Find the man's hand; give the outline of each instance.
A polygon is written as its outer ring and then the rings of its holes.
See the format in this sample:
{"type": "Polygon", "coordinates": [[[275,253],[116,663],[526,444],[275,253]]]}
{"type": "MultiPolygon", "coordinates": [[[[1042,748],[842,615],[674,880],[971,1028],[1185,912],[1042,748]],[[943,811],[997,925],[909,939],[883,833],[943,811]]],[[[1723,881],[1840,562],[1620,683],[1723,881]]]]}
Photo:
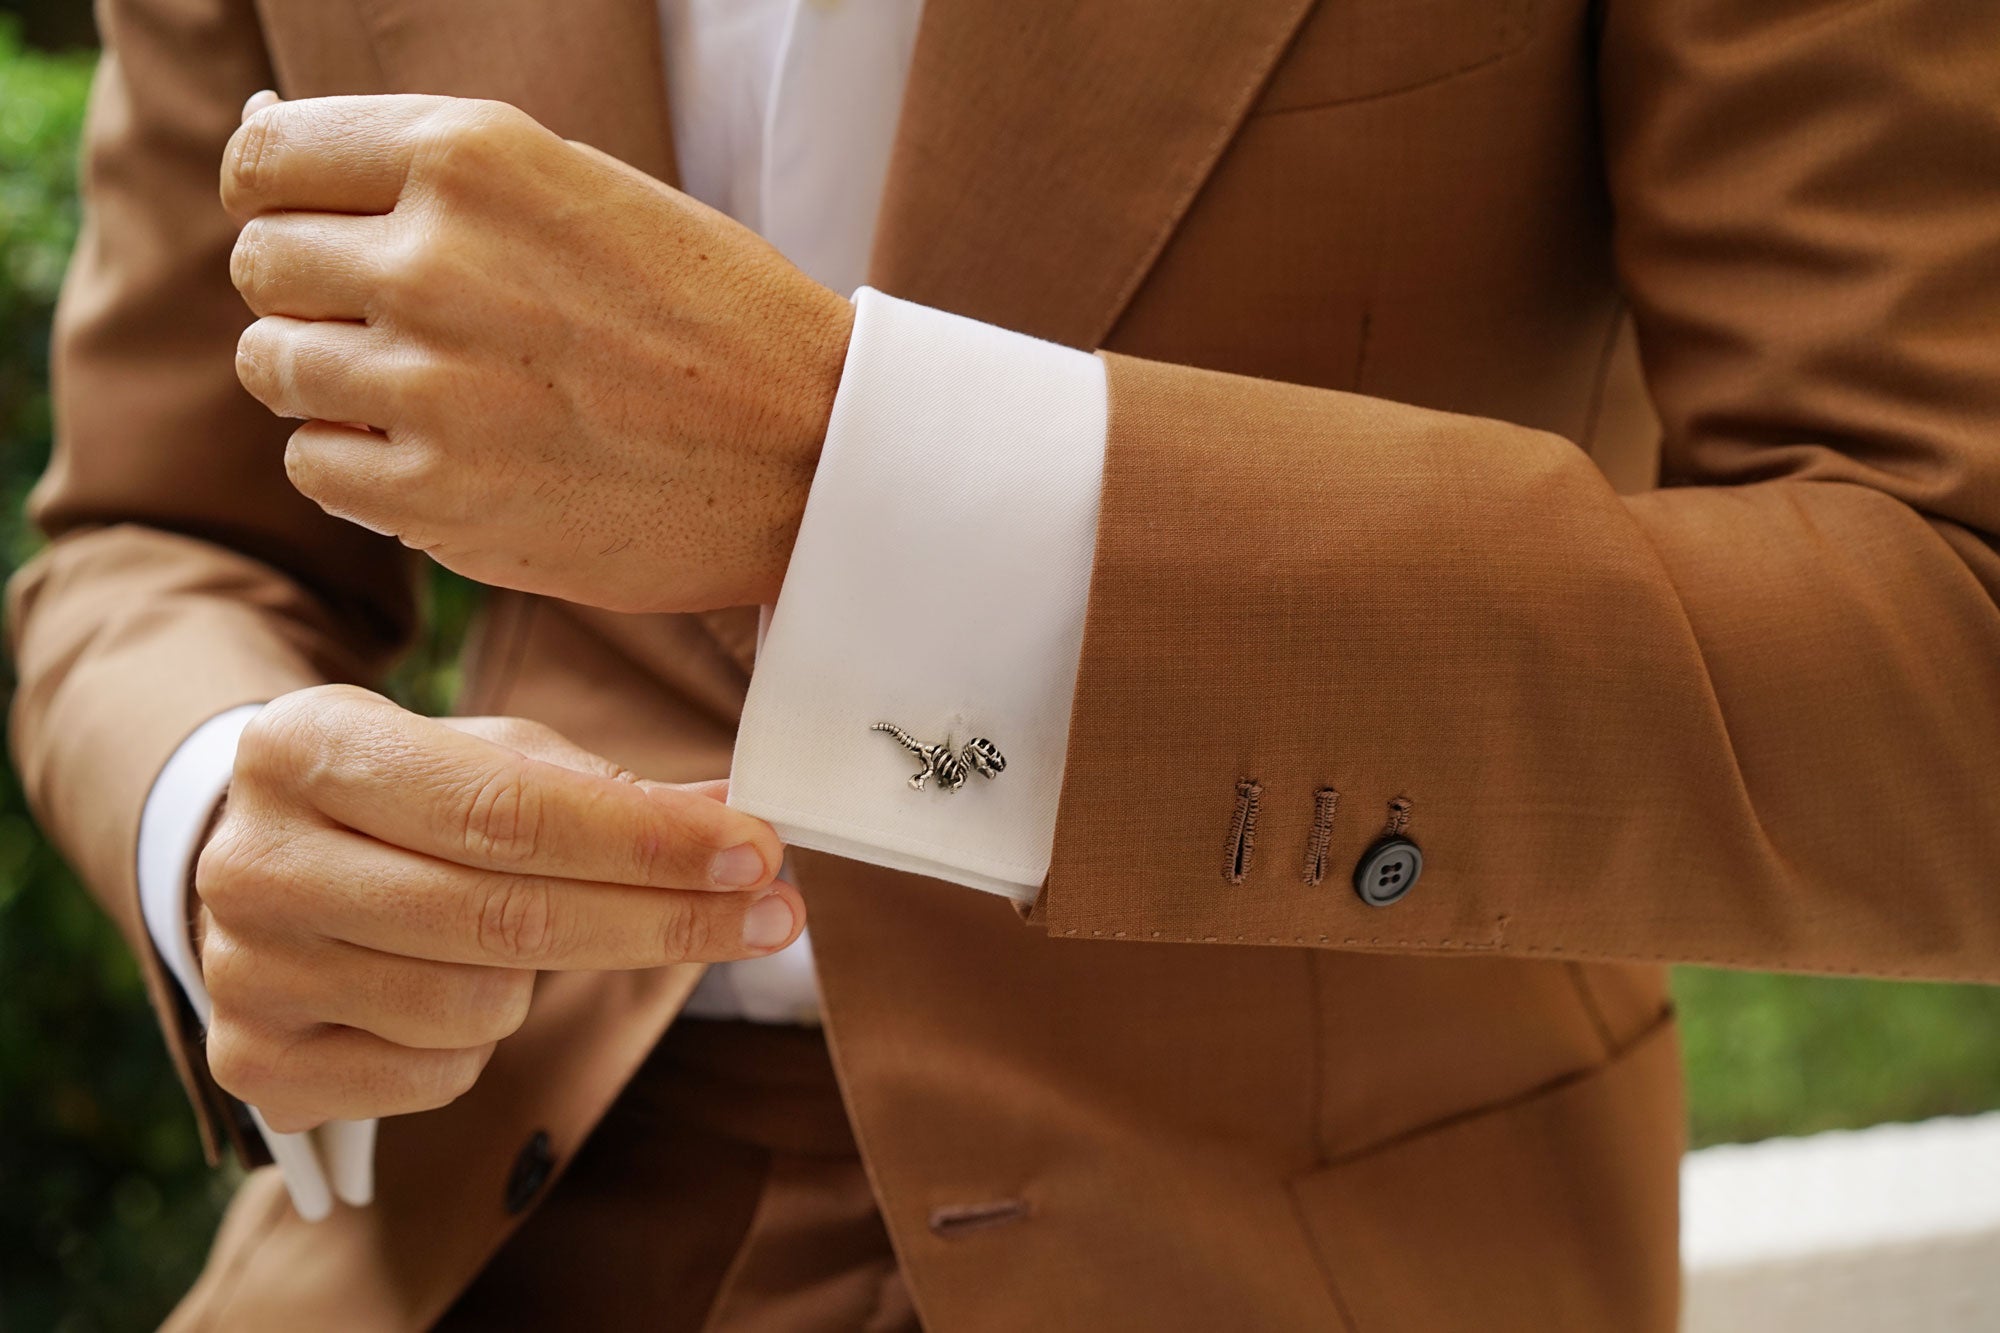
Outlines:
{"type": "Polygon", "coordinates": [[[242,736],[226,809],[197,864],[199,956],[213,1007],[206,1052],[213,1077],[282,1131],[443,1106],[473,1085],[495,1046],[525,1019],[537,970],[638,968],[765,955],[791,942],[805,918],[796,889],[774,880],[783,851],[770,827],[721,803],[721,783],[686,788],[642,781],[535,723],[512,719],[427,720],[357,688],[322,686],[268,704],[242,736]]]}
{"type": "Polygon", "coordinates": [[[750,230],[591,148],[565,141],[506,104],[424,96],[336,97],[284,103],[260,93],[224,154],[222,200],[244,226],[231,263],[235,283],[259,318],[239,342],[239,377],[278,415],[305,419],[285,456],[292,482],[329,512],[396,537],[473,579],[626,611],[696,610],[774,600],[796,534],[842,368],[853,315],[848,302],[804,276],[750,230]]]}

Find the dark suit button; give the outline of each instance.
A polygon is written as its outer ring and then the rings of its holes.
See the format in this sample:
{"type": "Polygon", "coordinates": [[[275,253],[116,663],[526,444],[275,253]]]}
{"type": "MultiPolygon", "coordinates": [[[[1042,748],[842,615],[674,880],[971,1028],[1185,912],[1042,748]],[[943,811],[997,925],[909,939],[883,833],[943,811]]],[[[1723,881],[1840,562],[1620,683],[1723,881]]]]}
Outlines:
{"type": "Polygon", "coordinates": [[[1354,871],[1354,886],[1361,899],[1369,905],[1380,907],[1394,903],[1408,893],[1418,880],[1422,870],[1422,853],[1414,843],[1402,837],[1387,837],[1377,842],[1366,851],[1354,871]]]}
{"type": "Polygon", "coordinates": [[[554,1155],[548,1133],[537,1130],[517,1155],[506,1185],[504,1200],[507,1211],[515,1215],[525,1210],[549,1179],[554,1165],[554,1155]]]}

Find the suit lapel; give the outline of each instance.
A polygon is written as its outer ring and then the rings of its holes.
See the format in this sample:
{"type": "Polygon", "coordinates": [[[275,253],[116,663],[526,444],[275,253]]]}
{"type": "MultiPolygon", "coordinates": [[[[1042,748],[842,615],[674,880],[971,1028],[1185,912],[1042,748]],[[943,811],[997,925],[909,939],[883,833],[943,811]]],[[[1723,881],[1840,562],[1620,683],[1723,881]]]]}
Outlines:
{"type": "Polygon", "coordinates": [[[371,34],[388,86],[397,90],[496,99],[519,106],[565,137],[584,141],[660,179],[676,180],[663,76],[657,5],[651,0],[354,0],[371,34]]]}
{"type": "Polygon", "coordinates": [[[1023,5],[1020,0],[929,0],[920,30],[871,265],[873,285],[900,296],[1075,346],[1094,349],[1106,336],[1206,178],[1308,9],[1312,0],[1111,0],[1023,5]]]}

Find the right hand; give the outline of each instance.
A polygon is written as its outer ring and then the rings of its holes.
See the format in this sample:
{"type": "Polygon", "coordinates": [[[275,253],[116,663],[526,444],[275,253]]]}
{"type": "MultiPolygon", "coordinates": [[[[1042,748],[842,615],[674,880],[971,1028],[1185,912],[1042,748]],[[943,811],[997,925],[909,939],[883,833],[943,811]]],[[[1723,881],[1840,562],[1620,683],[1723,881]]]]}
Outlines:
{"type": "Polygon", "coordinates": [[[441,1107],[472,1087],[497,1043],[523,1023],[537,970],[646,968],[684,961],[721,961],[771,954],[796,938],[805,916],[796,888],[775,880],[784,851],[770,826],[723,804],[724,782],[679,786],[644,781],[535,723],[517,719],[427,719],[353,686],[303,689],[266,705],[241,738],[227,803],[196,867],[198,953],[213,1009],[206,1047],[211,1075],[280,1132],[441,1107]]]}

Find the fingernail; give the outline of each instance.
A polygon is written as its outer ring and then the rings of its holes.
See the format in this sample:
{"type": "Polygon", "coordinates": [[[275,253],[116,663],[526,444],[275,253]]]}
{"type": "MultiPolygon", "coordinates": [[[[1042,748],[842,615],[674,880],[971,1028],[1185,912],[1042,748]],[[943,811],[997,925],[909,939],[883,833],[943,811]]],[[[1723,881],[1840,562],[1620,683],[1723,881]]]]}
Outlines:
{"type": "Polygon", "coordinates": [[[740,888],[758,884],[765,876],[765,866],[762,856],[754,846],[743,844],[728,849],[715,856],[711,863],[710,874],[712,883],[720,887],[740,888]]]}
{"type": "Polygon", "coordinates": [[[792,907],[782,894],[772,893],[759,900],[748,909],[742,921],[742,940],[746,947],[756,949],[770,949],[784,942],[792,933],[794,922],[792,907]]]}
{"type": "Polygon", "coordinates": [[[241,113],[241,118],[246,119],[252,114],[266,106],[274,104],[281,100],[275,90],[265,89],[253,94],[245,103],[241,113]]]}

